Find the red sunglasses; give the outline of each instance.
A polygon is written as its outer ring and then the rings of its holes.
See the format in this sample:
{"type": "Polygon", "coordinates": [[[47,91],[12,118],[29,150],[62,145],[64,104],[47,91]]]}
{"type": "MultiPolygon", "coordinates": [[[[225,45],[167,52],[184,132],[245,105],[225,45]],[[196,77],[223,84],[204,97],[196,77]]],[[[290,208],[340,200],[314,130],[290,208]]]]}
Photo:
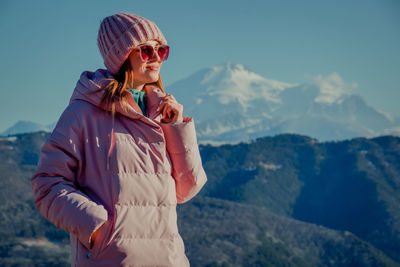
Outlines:
{"type": "Polygon", "coordinates": [[[155,49],[156,50],[158,55],[161,60],[161,61],[165,61],[168,59],[169,53],[169,48],[171,48],[167,45],[162,45],[158,46],[155,48],[151,45],[145,44],[137,47],[140,49],[140,54],[141,58],[143,61],[147,61],[154,56],[155,49]]]}

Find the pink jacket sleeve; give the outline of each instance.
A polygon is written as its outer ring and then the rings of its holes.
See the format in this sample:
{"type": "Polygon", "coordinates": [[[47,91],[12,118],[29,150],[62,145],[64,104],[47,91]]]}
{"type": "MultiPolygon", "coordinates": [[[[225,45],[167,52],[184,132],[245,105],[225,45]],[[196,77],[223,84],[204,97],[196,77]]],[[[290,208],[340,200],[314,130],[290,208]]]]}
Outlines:
{"type": "Polygon", "coordinates": [[[172,171],[172,175],[175,180],[177,200],[178,203],[183,203],[188,201],[198,193],[207,181],[207,177],[203,168],[197,141],[195,128],[193,119],[190,117],[184,117],[184,121],[181,123],[160,123],[165,136],[167,150],[171,160],[173,169],[172,171]]]}
{"type": "Polygon", "coordinates": [[[76,187],[76,178],[82,167],[83,143],[83,139],[77,116],[72,112],[70,104],[61,116],[54,130],[42,148],[37,170],[31,179],[31,182],[34,194],[34,202],[40,213],[56,226],[74,234],[87,248],[90,248],[90,240],[91,236],[103,223],[107,221],[108,215],[106,209],[101,205],[97,204],[76,187]]]}

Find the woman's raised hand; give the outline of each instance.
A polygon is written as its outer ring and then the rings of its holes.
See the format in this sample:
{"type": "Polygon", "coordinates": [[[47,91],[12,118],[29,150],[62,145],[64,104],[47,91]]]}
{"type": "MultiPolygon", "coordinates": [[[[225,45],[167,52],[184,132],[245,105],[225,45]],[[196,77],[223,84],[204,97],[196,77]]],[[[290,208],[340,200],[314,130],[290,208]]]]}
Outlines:
{"type": "Polygon", "coordinates": [[[171,94],[166,94],[162,99],[159,106],[157,110],[158,112],[159,110],[162,115],[162,122],[167,123],[179,123],[183,121],[183,106],[179,103],[176,100],[171,94]]]}

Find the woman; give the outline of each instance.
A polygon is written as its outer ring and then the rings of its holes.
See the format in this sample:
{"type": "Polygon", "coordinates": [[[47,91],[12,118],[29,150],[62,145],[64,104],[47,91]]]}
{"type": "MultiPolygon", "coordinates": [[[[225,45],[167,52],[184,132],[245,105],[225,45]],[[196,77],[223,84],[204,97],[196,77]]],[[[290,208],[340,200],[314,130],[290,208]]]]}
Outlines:
{"type": "Polygon", "coordinates": [[[165,94],[159,73],[162,62],[168,58],[169,47],[164,36],[154,22],[133,14],[119,13],[105,18],[101,23],[98,35],[98,45],[107,69],[99,69],[95,72],[86,71],[82,73],[68,105],[42,149],[37,171],[31,179],[36,205],[41,214],[57,226],[70,232],[72,266],[190,266],[185,254],[183,241],[178,231],[177,222],[176,204],[186,202],[195,196],[207,181],[199,153],[193,118],[183,116],[183,108],[171,94],[165,94]]]}

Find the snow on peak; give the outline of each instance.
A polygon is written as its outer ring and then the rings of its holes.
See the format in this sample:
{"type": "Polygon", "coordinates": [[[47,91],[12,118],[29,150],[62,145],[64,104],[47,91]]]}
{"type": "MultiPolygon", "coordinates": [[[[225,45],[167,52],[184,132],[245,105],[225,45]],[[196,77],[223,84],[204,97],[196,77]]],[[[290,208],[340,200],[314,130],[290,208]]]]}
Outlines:
{"type": "Polygon", "coordinates": [[[217,96],[219,100],[222,104],[226,104],[238,101],[244,107],[252,100],[261,98],[272,102],[279,103],[279,99],[277,96],[284,88],[295,86],[292,84],[286,83],[274,80],[267,79],[256,73],[249,70],[241,64],[233,64],[229,62],[228,63],[210,68],[205,74],[201,82],[201,83],[208,95],[217,96]]]}
{"type": "Polygon", "coordinates": [[[315,102],[320,103],[332,104],[333,103],[340,100],[343,96],[349,96],[354,90],[354,89],[358,87],[358,84],[354,82],[350,83],[345,83],[342,78],[338,73],[335,72],[326,76],[321,75],[321,74],[314,77],[314,81],[315,85],[319,88],[319,95],[315,98],[315,102]]]}
{"type": "Polygon", "coordinates": [[[242,64],[233,64],[229,62],[228,62],[223,65],[220,65],[209,68],[200,84],[205,84],[214,82],[218,80],[224,79],[228,79],[234,77],[238,75],[244,74],[248,75],[249,74],[253,74],[253,78],[256,77],[256,79],[263,79],[263,77],[256,75],[249,70],[245,68],[242,64]]]}
{"type": "Polygon", "coordinates": [[[12,126],[0,134],[4,136],[17,134],[22,133],[34,132],[41,131],[50,131],[52,130],[48,127],[41,124],[29,121],[23,120],[16,122],[13,126],[12,126]]]}
{"type": "Polygon", "coordinates": [[[213,118],[217,114],[223,115],[225,114],[250,112],[251,116],[261,106],[263,114],[267,114],[274,110],[281,102],[279,96],[280,92],[295,85],[288,83],[267,79],[256,73],[250,70],[241,64],[234,64],[229,62],[227,63],[204,69],[195,73],[186,79],[178,81],[170,86],[171,90],[177,100],[186,103],[185,108],[186,113],[194,116],[202,121],[213,118]]]}

